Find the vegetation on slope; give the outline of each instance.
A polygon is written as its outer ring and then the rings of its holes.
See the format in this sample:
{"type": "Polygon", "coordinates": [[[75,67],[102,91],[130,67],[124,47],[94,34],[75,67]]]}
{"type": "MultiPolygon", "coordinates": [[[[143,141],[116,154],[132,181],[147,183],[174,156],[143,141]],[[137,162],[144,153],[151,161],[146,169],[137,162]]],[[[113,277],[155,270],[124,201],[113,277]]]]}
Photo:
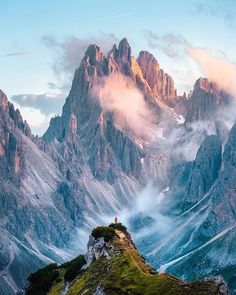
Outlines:
{"type": "Polygon", "coordinates": [[[26,292],[27,295],[45,295],[50,289],[52,285],[57,279],[59,277],[59,273],[58,269],[57,264],[49,264],[49,265],[45,267],[30,275],[28,279],[29,283],[29,286],[26,292]]]}
{"type": "MultiPolygon", "coordinates": [[[[104,294],[111,295],[186,295],[214,295],[218,294],[218,288],[213,281],[186,283],[170,275],[158,273],[146,263],[144,259],[138,252],[124,226],[120,224],[112,224],[107,227],[99,227],[93,230],[92,236],[97,239],[104,236],[109,254],[109,258],[101,256],[96,260],[92,261],[88,268],[84,270],[81,269],[85,262],[84,257],[80,256],[70,262],[64,264],[57,268],[59,275],[54,281],[49,292],[39,294],[60,295],[63,288],[62,280],[70,281],[66,295],[92,295],[96,291],[98,287],[103,290],[104,294]]],[[[55,268],[51,271],[55,272],[55,268]]],[[[27,295],[33,293],[26,293],[27,295]]]]}

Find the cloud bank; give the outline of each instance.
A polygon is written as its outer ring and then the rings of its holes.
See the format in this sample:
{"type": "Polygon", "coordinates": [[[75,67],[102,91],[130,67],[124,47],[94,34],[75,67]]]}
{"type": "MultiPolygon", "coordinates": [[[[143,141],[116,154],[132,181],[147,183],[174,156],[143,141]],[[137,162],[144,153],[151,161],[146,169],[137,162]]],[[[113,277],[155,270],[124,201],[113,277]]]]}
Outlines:
{"type": "Polygon", "coordinates": [[[53,113],[46,114],[44,113],[39,109],[32,107],[26,106],[22,106],[15,102],[13,102],[16,109],[19,109],[22,116],[24,120],[26,120],[30,127],[33,134],[41,136],[45,131],[49,125],[50,119],[56,115],[53,113]]]}
{"type": "MultiPolygon", "coordinates": [[[[144,33],[148,46],[153,49],[157,49],[164,53],[167,56],[175,61],[176,64],[179,61],[185,62],[185,65],[188,64],[189,68],[183,67],[183,69],[176,74],[176,80],[181,79],[181,84],[186,83],[185,88],[188,89],[192,81],[197,79],[199,74],[207,78],[211,81],[216,83],[219,87],[227,92],[232,96],[236,97],[236,64],[230,61],[221,53],[221,56],[215,56],[206,49],[202,48],[195,47],[187,40],[182,36],[178,34],[172,33],[168,33],[160,36],[154,32],[149,30],[145,30],[144,33]],[[193,61],[197,63],[198,68],[199,72],[193,67],[192,63],[193,61]]],[[[191,89],[194,87],[191,85],[191,89]]]]}
{"type": "Polygon", "coordinates": [[[97,82],[92,91],[93,95],[99,98],[102,108],[104,112],[114,112],[116,116],[116,122],[124,129],[129,128],[134,132],[136,136],[141,137],[145,137],[149,136],[154,127],[152,120],[153,116],[151,110],[147,106],[142,93],[136,87],[132,80],[120,74],[113,74],[97,82]]]}
{"type": "Polygon", "coordinates": [[[233,96],[236,97],[236,64],[231,62],[223,57],[217,57],[210,54],[207,50],[200,48],[188,47],[187,51],[191,58],[193,58],[197,63],[200,69],[204,75],[211,81],[215,82],[218,86],[226,91],[233,96]]]}
{"type": "Polygon", "coordinates": [[[12,95],[11,100],[15,103],[16,103],[22,107],[29,107],[33,108],[38,109],[43,113],[47,115],[51,113],[61,113],[61,110],[63,105],[65,101],[65,97],[66,97],[64,93],[56,92],[51,91],[53,92],[49,92],[41,94],[26,94],[12,95]]]}

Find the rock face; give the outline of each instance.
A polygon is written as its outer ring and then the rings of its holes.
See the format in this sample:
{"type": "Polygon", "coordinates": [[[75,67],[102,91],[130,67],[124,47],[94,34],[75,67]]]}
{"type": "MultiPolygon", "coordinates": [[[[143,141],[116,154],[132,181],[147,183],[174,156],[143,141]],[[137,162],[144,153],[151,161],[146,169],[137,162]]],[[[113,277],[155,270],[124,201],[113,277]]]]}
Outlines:
{"type": "Polygon", "coordinates": [[[131,175],[137,178],[141,176],[141,160],[145,157],[145,152],[124,131],[117,128],[114,115],[110,113],[105,113],[102,109],[99,100],[94,97],[92,90],[98,81],[114,73],[122,74],[133,80],[137,87],[141,89],[149,105],[153,106],[153,110],[160,113],[160,107],[153,97],[156,96],[166,101],[176,97],[174,87],[173,80],[159,68],[157,61],[153,58],[153,66],[148,58],[149,53],[141,53],[137,63],[131,55],[131,48],[126,38],[119,43],[118,49],[115,45],[111,51],[106,57],[101,51],[99,47],[95,45],[91,45],[87,50],[79,68],[76,70],[70,93],[63,108],[62,116],[54,118],[50,121],[50,126],[43,137],[49,144],[57,139],[59,150],[63,149],[63,157],[66,162],[61,164],[62,169],[60,169],[63,174],[67,173],[68,169],[79,175],[83,169],[82,167],[79,172],[72,168],[76,164],[76,169],[84,165],[87,161],[94,177],[99,180],[106,180],[112,184],[117,179],[120,170],[127,175],[131,175]],[[156,66],[154,81],[151,80],[152,70],[156,66]],[[69,164],[70,167],[64,168],[69,164]]]}
{"type": "Polygon", "coordinates": [[[194,85],[194,89],[191,96],[190,95],[186,118],[186,122],[190,122],[203,120],[207,120],[212,118],[216,112],[218,110],[222,107],[228,104],[230,99],[229,95],[222,90],[214,83],[209,81],[205,78],[199,78],[194,85]]]}
{"type": "Polygon", "coordinates": [[[173,106],[175,103],[176,97],[177,97],[173,79],[161,69],[157,61],[153,55],[146,51],[141,51],[137,60],[142,72],[144,78],[147,82],[150,87],[152,92],[159,98],[168,104],[169,104],[173,106]]]}
{"type": "MultiPolygon", "coordinates": [[[[204,119],[227,101],[227,96],[214,85],[203,79],[199,80],[190,99],[176,97],[173,80],[161,69],[153,56],[147,52],[141,52],[137,61],[133,56],[127,39],[122,39],[118,46],[114,45],[108,54],[104,55],[97,45],[90,45],[85,53],[80,66],[75,73],[70,92],[63,107],[62,116],[53,117],[43,138],[37,138],[32,135],[28,126],[22,119],[20,114],[7,99],[3,92],[0,92],[0,219],[1,247],[0,274],[0,294],[14,295],[25,286],[25,280],[29,273],[49,262],[61,262],[75,253],[73,246],[76,238],[77,251],[82,239],[82,229],[86,232],[91,225],[100,221],[101,216],[113,215],[122,208],[133,207],[135,199],[143,187],[152,180],[164,194],[176,196],[169,170],[178,162],[179,168],[181,191],[179,203],[182,210],[174,224],[178,227],[169,232],[160,245],[154,244],[162,238],[159,231],[147,238],[144,253],[149,253],[149,259],[157,268],[161,264],[183,278],[190,279],[202,278],[206,275],[223,274],[229,283],[234,279],[235,260],[227,252],[235,253],[231,246],[235,233],[235,158],[236,126],[232,129],[223,154],[221,156],[221,142],[217,136],[207,137],[198,152],[195,161],[186,163],[181,161],[169,147],[168,132],[163,132],[160,136],[158,123],[165,117],[167,131],[181,132],[179,142],[185,134],[190,139],[193,133],[182,125],[177,127],[175,108],[183,114],[187,105],[187,122],[204,119]],[[128,128],[120,125],[115,112],[104,110],[94,91],[110,75],[119,75],[128,80],[143,97],[146,104],[152,110],[154,123],[153,137],[150,141],[134,135],[128,128]],[[150,254],[149,249],[157,246],[158,259],[154,259],[156,252],[150,254]],[[202,264],[197,263],[205,255],[208,259],[202,264]],[[224,253],[223,261],[218,261],[219,253],[224,253]],[[170,190],[163,191],[168,185],[170,190]]],[[[89,266],[96,257],[103,259],[114,254],[103,239],[95,240],[91,238],[87,261],[89,266]]],[[[141,228],[152,224],[157,218],[148,218],[141,212],[136,219],[141,228]]],[[[121,234],[115,234],[130,250],[135,249],[121,234]]],[[[98,281],[92,292],[107,292],[98,281]]],[[[176,213],[175,199],[169,207],[175,209],[168,212],[168,218],[176,213]]],[[[155,272],[141,262],[148,274],[155,272]]],[[[123,248],[119,247],[116,254],[120,255],[123,248]]]]}
{"type": "MultiPolygon", "coordinates": [[[[200,147],[195,160],[187,169],[183,170],[183,175],[188,170],[187,176],[182,176],[183,184],[181,195],[186,195],[180,203],[182,207],[181,213],[177,214],[173,221],[173,228],[168,230],[168,234],[161,237],[155,246],[155,240],[146,253],[148,256],[148,261],[161,269],[159,270],[169,272],[184,279],[193,280],[200,279],[206,276],[213,276],[223,275],[234,295],[236,290],[235,277],[236,265],[234,245],[236,230],[235,226],[236,216],[235,195],[236,187],[235,183],[236,171],[235,159],[236,139],[236,125],[235,123],[229,134],[228,140],[224,148],[223,157],[221,154],[221,144],[218,136],[210,136],[205,139],[200,147]],[[187,273],[187,268],[191,265],[192,270],[191,274],[187,273]],[[159,258],[159,263],[155,262],[157,258],[159,258]]],[[[173,196],[177,196],[176,187],[173,187],[173,191],[169,190],[168,194],[172,195],[171,202],[173,201],[173,196]]],[[[175,208],[172,203],[170,208],[175,208]]],[[[152,237],[158,234],[152,233],[152,237]]],[[[142,248],[142,244],[137,243],[142,248]]],[[[142,236],[142,240],[146,239],[142,236]]]]}
{"type": "Polygon", "coordinates": [[[67,219],[70,213],[65,208],[63,197],[57,190],[59,185],[63,182],[63,178],[53,162],[45,153],[41,151],[33,141],[34,139],[26,122],[22,120],[19,110],[15,110],[13,105],[8,101],[5,95],[1,91],[0,110],[0,199],[1,204],[0,213],[0,238],[1,255],[0,266],[1,270],[0,275],[0,294],[16,294],[19,290],[25,286],[25,280],[28,274],[32,271],[54,259],[62,262],[62,257],[56,253],[58,248],[62,248],[70,236],[69,232],[73,229],[73,223],[67,219]],[[58,211],[61,206],[60,212],[58,211]]]}
{"type": "MultiPolygon", "coordinates": [[[[67,145],[66,149],[70,149],[70,155],[65,159],[71,168],[75,159],[76,163],[84,158],[88,158],[88,163],[93,174],[98,180],[108,180],[111,184],[118,175],[117,167],[127,174],[139,177],[141,170],[141,160],[144,156],[144,152],[121,131],[116,128],[112,114],[105,114],[102,110],[98,100],[93,97],[91,90],[94,84],[98,79],[116,71],[129,74],[131,73],[131,50],[126,38],[120,42],[118,49],[114,47],[112,53],[106,58],[96,45],[91,45],[87,50],[79,68],[75,74],[70,93],[63,108],[62,117],[57,117],[51,120],[49,128],[43,138],[50,143],[55,139],[65,145],[67,145]],[[73,123],[73,128],[70,127],[73,123]]],[[[81,166],[82,163],[78,163],[77,167],[81,166]]],[[[64,158],[68,155],[63,155],[64,158]]]]}
{"type": "Polygon", "coordinates": [[[21,176],[25,167],[25,156],[22,149],[22,143],[18,139],[18,135],[17,130],[19,129],[27,136],[31,136],[29,127],[26,122],[23,122],[22,118],[19,112],[19,110],[15,110],[13,105],[8,101],[6,96],[0,89],[0,121],[1,119],[0,128],[0,155],[1,171],[0,178],[2,182],[7,179],[19,184],[21,176]]]}
{"type": "Polygon", "coordinates": [[[155,100],[137,62],[131,55],[131,49],[127,40],[123,39],[117,47],[115,46],[106,57],[97,45],[89,45],[79,68],[75,73],[70,93],[66,100],[61,117],[56,117],[51,120],[50,126],[42,139],[33,137],[27,124],[23,121],[20,114],[7,99],[4,93],[0,91],[0,160],[1,168],[0,172],[1,224],[1,246],[2,252],[0,284],[0,292],[8,295],[15,294],[24,286],[27,275],[33,270],[50,261],[60,262],[68,257],[68,253],[64,253],[62,249],[65,245],[70,243],[76,234],[77,228],[89,223],[86,219],[100,215],[110,214],[133,201],[145,180],[145,173],[142,168],[146,152],[142,146],[124,130],[117,127],[114,114],[108,112],[104,113],[98,100],[93,96],[91,91],[94,83],[114,73],[125,75],[142,91],[146,101],[152,106],[156,113],[160,113],[161,109],[155,100]]]}
{"type": "Polygon", "coordinates": [[[218,175],[221,164],[221,156],[222,152],[221,143],[219,137],[215,135],[213,135],[205,138],[196,156],[190,175],[189,183],[187,189],[187,193],[185,203],[187,206],[187,203],[195,203],[207,193],[215,181],[218,175]]]}

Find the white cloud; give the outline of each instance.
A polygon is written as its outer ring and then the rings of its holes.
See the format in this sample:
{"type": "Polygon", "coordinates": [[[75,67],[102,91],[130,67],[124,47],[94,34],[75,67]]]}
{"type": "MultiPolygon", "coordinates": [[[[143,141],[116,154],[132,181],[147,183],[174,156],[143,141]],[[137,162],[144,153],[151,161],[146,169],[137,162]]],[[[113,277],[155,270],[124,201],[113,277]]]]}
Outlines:
{"type": "Polygon", "coordinates": [[[196,48],[188,46],[187,51],[190,56],[196,61],[203,74],[211,81],[216,83],[220,87],[233,96],[236,97],[236,64],[231,62],[224,57],[217,57],[210,54],[207,50],[200,48],[196,48]]]}
{"type": "Polygon", "coordinates": [[[60,114],[61,112],[62,107],[65,101],[66,95],[66,93],[62,93],[54,90],[53,91],[44,93],[42,94],[23,94],[13,95],[11,98],[14,104],[16,103],[22,107],[29,107],[33,108],[38,109],[43,113],[47,114],[47,115],[51,113],[56,113],[60,114]]]}
{"type": "Polygon", "coordinates": [[[46,130],[48,128],[51,117],[55,116],[55,114],[53,113],[48,114],[42,113],[43,112],[39,109],[38,109],[31,107],[21,106],[17,103],[14,102],[14,106],[19,109],[24,120],[26,120],[30,127],[34,135],[43,135],[43,134],[46,130]]]}
{"type": "Polygon", "coordinates": [[[136,136],[147,137],[149,133],[154,127],[152,123],[153,116],[151,110],[147,106],[142,93],[138,90],[136,86],[132,80],[120,74],[113,74],[99,81],[94,87],[92,91],[95,96],[99,98],[103,111],[108,112],[114,112],[116,115],[116,122],[124,129],[128,127],[130,129],[134,132],[136,136]]]}

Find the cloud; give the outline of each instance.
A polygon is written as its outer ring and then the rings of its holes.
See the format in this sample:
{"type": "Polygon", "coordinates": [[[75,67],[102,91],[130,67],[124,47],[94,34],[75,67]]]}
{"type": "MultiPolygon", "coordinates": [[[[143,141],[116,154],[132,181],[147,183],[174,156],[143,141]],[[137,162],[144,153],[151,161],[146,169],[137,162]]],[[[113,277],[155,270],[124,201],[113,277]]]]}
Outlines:
{"type": "Polygon", "coordinates": [[[184,90],[184,88],[189,90],[190,86],[193,87],[192,82],[198,78],[196,74],[200,75],[202,74],[206,77],[211,81],[214,82],[221,88],[230,94],[236,97],[236,85],[235,81],[236,77],[236,64],[228,60],[224,53],[217,51],[220,56],[215,56],[211,54],[208,50],[201,48],[194,47],[191,43],[182,36],[177,34],[170,33],[160,36],[153,32],[149,30],[145,30],[144,34],[149,46],[154,49],[160,49],[164,54],[173,59],[179,58],[186,63],[189,67],[188,69],[184,68],[176,74],[176,80],[180,80],[180,84],[184,90]],[[198,69],[194,69],[192,62],[194,61],[198,64],[198,69]]]}
{"type": "Polygon", "coordinates": [[[33,108],[38,109],[43,113],[47,115],[51,113],[61,113],[61,111],[63,104],[64,104],[66,95],[65,94],[60,92],[52,91],[53,92],[49,92],[42,94],[23,94],[13,95],[11,98],[12,101],[22,107],[29,107],[33,108]]]}
{"type": "Polygon", "coordinates": [[[202,72],[210,81],[214,82],[221,88],[236,98],[236,64],[231,62],[225,57],[220,57],[212,55],[205,49],[201,48],[195,48],[189,46],[187,49],[188,54],[196,61],[199,67],[202,72]]]}
{"type": "Polygon", "coordinates": [[[9,53],[4,55],[5,57],[20,56],[30,54],[28,52],[22,51],[23,52],[19,52],[9,53]]]}
{"type": "Polygon", "coordinates": [[[148,108],[145,102],[144,98],[142,94],[135,85],[132,80],[120,74],[113,74],[101,80],[98,80],[92,90],[93,95],[99,98],[102,108],[104,112],[114,112],[116,116],[116,123],[121,126],[122,129],[126,129],[127,127],[133,131],[136,136],[145,137],[150,135],[154,127],[152,120],[153,116],[151,111],[148,108]]]}
{"type": "Polygon", "coordinates": [[[64,75],[69,75],[70,80],[74,72],[79,66],[82,58],[88,46],[95,43],[99,46],[101,45],[102,49],[105,53],[112,48],[113,44],[117,42],[117,38],[112,34],[108,34],[102,33],[96,37],[92,36],[90,37],[84,38],[73,36],[67,38],[60,42],[56,37],[47,35],[42,37],[43,43],[54,52],[54,59],[52,64],[52,68],[54,72],[57,76],[64,75]]]}
{"type": "Polygon", "coordinates": [[[183,56],[184,54],[184,49],[187,43],[186,39],[182,36],[178,34],[170,33],[165,34],[161,36],[149,30],[144,30],[144,35],[147,41],[149,47],[153,49],[159,49],[169,57],[173,58],[177,58],[183,56]]]}
{"type": "Polygon", "coordinates": [[[17,103],[14,102],[14,106],[19,109],[24,120],[26,120],[30,127],[34,135],[42,135],[45,131],[49,125],[49,124],[51,117],[55,116],[55,114],[54,113],[46,114],[42,113],[40,109],[34,108],[32,107],[22,106],[17,103]]]}
{"type": "MultiPolygon", "coordinates": [[[[227,7],[227,0],[222,3],[224,4],[218,3],[215,2],[217,1],[213,1],[213,3],[206,3],[206,1],[197,3],[194,7],[193,14],[201,14],[216,18],[219,18],[223,20],[229,25],[231,26],[234,23],[235,19],[235,13],[227,7]]],[[[229,3],[230,1],[232,6],[234,0],[232,0],[232,1],[228,0],[229,3]]]]}

